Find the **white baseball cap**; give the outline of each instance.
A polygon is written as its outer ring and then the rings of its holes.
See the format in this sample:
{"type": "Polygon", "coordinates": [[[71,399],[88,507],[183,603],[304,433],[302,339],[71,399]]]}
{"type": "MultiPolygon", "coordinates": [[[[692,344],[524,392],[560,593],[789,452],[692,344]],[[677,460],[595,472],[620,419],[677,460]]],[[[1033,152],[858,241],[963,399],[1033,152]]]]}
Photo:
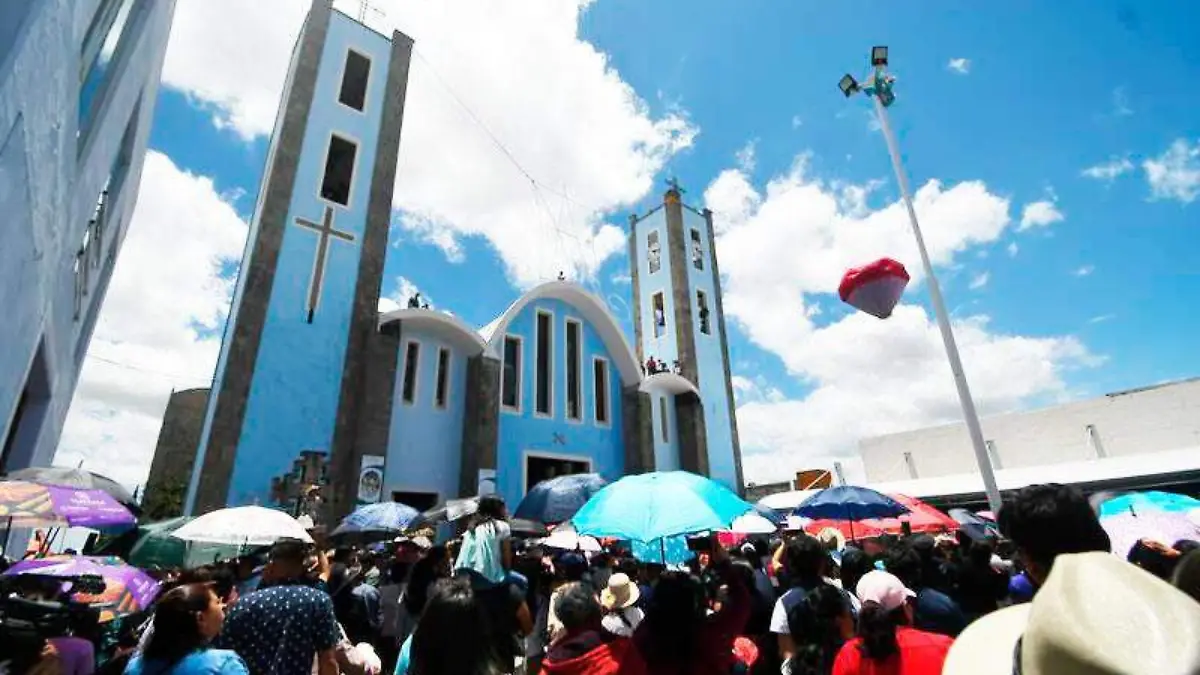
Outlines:
{"type": "Polygon", "coordinates": [[[878,604],[886,611],[890,612],[903,606],[908,599],[917,596],[914,592],[906,587],[901,580],[892,574],[885,571],[873,570],[862,576],[856,587],[856,595],[862,603],[872,602],[878,604]]]}

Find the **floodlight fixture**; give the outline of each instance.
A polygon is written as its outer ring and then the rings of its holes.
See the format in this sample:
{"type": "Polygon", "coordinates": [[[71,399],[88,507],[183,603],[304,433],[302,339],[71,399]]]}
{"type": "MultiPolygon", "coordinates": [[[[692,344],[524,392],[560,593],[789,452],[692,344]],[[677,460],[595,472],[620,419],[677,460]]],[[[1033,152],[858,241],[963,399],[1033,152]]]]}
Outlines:
{"type": "Polygon", "coordinates": [[[876,46],[872,48],[871,55],[871,62],[873,67],[888,66],[888,46],[876,46]]]}
{"type": "Polygon", "coordinates": [[[839,88],[847,98],[859,91],[859,85],[853,76],[849,74],[845,74],[838,83],[839,88]]]}

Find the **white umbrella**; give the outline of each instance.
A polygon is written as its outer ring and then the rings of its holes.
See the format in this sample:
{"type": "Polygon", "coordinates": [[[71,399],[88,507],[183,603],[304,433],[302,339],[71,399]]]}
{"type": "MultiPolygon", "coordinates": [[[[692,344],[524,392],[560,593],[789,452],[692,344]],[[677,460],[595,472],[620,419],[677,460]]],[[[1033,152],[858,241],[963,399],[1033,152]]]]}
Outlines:
{"type": "Polygon", "coordinates": [[[735,533],[750,534],[769,534],[777,531],[777,526],[765,517],[753,511],[751,511],[733,520],[730,530],[735,533]]]}
{"type": "Polygon", "coordinates": [[[579,535],[568,522],[555,528],[551,534],[540,542],[543,546],[565,550],[578,550],[588,552],[600,552],[602,547],[598,540],[594,537],[586,535],[579,535]]]}
{"type": "Polygon", "coordinates": [[[188,541],[237,545],[268,546],[281,539],[297,539],[311,544],[312,538],[298,520],[284,512],[257,506],[243,506],[214,511],[198,517],[173,532],[171,536],[188,541]]]}

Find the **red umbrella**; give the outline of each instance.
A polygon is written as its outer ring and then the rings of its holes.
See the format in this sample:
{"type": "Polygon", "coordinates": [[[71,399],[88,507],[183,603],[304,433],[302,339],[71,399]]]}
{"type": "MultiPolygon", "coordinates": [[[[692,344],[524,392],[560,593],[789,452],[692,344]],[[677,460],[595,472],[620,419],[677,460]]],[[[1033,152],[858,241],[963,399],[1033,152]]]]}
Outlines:
{"type": "Polygon", "coordinates": [[[842,532],[848,540],[854,538],[858,539],[876,537],[886,534],[899,535],[903,534],[904,528],[903,523],[907,522],[912,533],[936,533],[956,531],[961,525],[949,516],[919,499],[895,493],[887,495],[909,509],[909,513],[896,518],[865,519],[854,522],[852,530],[850,521],[826,519],[814,520],[805,526],[805,530],[813,535],[830,526],[842,532]]]}
{"type": "Polygon", "coordinates": [[[910,278],[903,264],[889,258],[882,258],[863,266],[851,269],[845,273],[839,286],[839,295],[842,300],[860,310],[882,319],[889,317],[902,294],[910,278]]]}

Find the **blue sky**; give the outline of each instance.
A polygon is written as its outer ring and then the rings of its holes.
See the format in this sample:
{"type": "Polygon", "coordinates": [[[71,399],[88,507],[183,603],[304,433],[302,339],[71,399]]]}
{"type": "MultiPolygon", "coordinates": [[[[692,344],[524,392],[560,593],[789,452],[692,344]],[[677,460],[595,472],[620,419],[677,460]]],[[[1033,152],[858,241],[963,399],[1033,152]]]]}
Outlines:
{"type": "MultiPolygon", "coordinates": [[[[1196,375],[1194,303],[1200,292],[1197,214],[1200,185],[1200,90],[1192,86],[1200,61],[1187,47],[1200,11],[1193,3],[1085,1],[992,3],[770,2],[596,0],[582,8],[552,1],[490,6],[475,18],[470,0],[457,0],[440,9],[433,3],[381,2],[391,22],[418,38],[397,189],[397,214],[383,293],[396,299],[410,286],[477,326],[488,322],[527,286],[561,268],[603,295],[628,326],[625,250],[615,227],[659,198],[667,176],[678,175],[689,202],[709,204],[726,223],[719,243],[743,441],[750,477],[759,480],[855,454],[856,437],[955,420],[958,409],[919,278],[912,283],[895,318],[882,323],[853,314],[831,294],[841,270],[869,252],[897,256],[915,272],[884,142],[865,99],[844,100],[835,84],[844,71],[862,76],[871,44],[888,44],[899,98],[891,113],[913,187],[926,192],[939,281],[964,335],[966,364],[984,412],[999,412],[1196,375]],[[488,185],[462,180],[437,148],[487,168],[488,185]],[[522,258],[511,238],[518,229],[541,242],[537,260],[522,258]],[[830,406],[848,408],[837,431],[817,429],[830,406]],[[496,144],[502,145],[542,186],[533,189],[496,144]]],[[[277,100],[280,76],[304,2],[273,0],[261,9],[235,5],[247,25],[234,29],[220,14],[232,0],[180,0],[150,144],[176,178],[204,188],[244,220],[250,217],[268,142],[261,121],[277,100]],[[203,44],[224,52],[233,54],[205,61],[203,44]]],[[[122,385],[167,392],[207,376],[220,326],[208,305],[187,325],[203,327],[177,355],[154,360],[169,375],[122,385]]],[[[125,340],[105,309],[93,353],[110,357],[125,340]]],[[[228,282],[232,263],[228,246],[213,250],[216,279],[228,282]]],[[[88,441],[68,425],[64,448],[88,441]]],[[[84,382],[108,377],[89,362],[84,382]]],[[[134,303],[120,293],[116,283],[108,304],[134,303]]],[[[83,408],[120,405],[97,398],[83,408]]]]}

